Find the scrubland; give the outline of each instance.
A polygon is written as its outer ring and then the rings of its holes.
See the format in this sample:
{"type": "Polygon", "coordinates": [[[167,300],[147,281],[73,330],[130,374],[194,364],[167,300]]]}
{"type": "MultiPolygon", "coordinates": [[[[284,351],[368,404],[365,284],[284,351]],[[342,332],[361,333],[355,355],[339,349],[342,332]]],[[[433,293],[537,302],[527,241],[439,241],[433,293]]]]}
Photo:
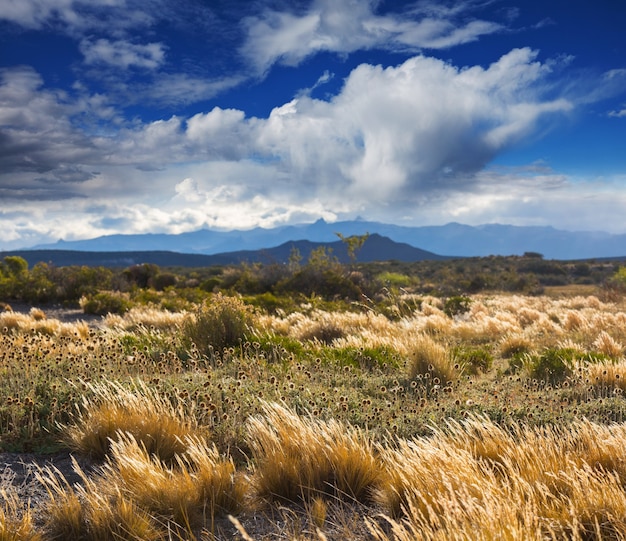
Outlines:
{"type": "Polygon", "coordinates": [[[260,310],[238,298],[217,293],[187,310],[171,311],[143,306],[95,322],[66,323],[47,316],[45,309],[0,313],[0,446],[4,452],[70,453],[90,460],[88,468],[74,463],[78,484],[50,465],[38,468],[36,478],[48,496],[28,502],[6,474],[1,477],[0,540],[339,539],[409,540],[418,539],[626,539],[626,358],[626,303],[621,299],[590,295],[529,296],[498,292],[447,298],[394,291],[378,305],[362,301],[329,307],[310,298],[289,310],[260,310]]]}

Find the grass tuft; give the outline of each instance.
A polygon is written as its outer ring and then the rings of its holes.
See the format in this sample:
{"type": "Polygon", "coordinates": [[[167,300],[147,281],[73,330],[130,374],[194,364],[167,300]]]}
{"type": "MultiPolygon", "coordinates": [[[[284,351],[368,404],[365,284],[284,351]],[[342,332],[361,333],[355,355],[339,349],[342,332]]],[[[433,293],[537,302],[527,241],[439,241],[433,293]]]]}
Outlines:
{"type": "Polygon", "coordinates": [[[98,459],[103,459],[107,454],[112,443],[118,439],[120,434],[130,434],[143,446],[149,454],[157,456],[160,460],[169,461],[186,450],[183,440],[189,435],[206,436],[206,430],[199,426],[193,414],[192,406],[187,407],[181,402],[173,403],[171,399],[162,395],[154,388],[150,388],[142,380],[135,380],[129,388],[118,382],[108,381],[100,383],[84,383],[85,387],[89,394],[83,395],[81,404],[74,416],[73,423],[61,427],[64,441],[71,450],[98,459]]]}
{"type": "Polygon", "coordinates": [[[32,513],[29,506],[24,507],[19,501],[15,493],[10,493],[2,489],[0,492],[0,497],[2,500],[2,505],[0,505],[0,541],[42,541],[41,535],[35,531],[32,513]]]}
{"type": "Polygon", "coordinates": [[[448,352],[447,348],[430,337],[426,335],[419,335],[413,344],[409,352],[408,375],[409,379],[413,380],[419,375],[427,375],[433,380],[437,378],[444,383],[456,380],[460,374],[460,368],[448,352]]]}
{"type": "Polygon", "coordinates": [[[369,499],[372,491],[382,479],[380,465],[371,442],[364,432],[335,421],[326,422],[310,417],[300,417],[291,410],[277,404],[263,404],[263,415],[251,418],[248,422],[248,432],[255,468],[252,481],[257,495],[263,499],[285,502],[312,501],[316,497],[332,496],[351,500],[364,501],[369,499]]]}

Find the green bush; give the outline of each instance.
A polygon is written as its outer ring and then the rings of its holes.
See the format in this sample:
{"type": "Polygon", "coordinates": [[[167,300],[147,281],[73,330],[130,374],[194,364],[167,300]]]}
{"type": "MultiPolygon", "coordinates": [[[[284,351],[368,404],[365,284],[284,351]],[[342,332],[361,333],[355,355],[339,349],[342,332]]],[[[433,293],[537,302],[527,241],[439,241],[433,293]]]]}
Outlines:
{"type": "Polygon", "coordinates": [[[471,300],[469,297],[461,296],[454,296],[449,298],[445,301],[443,310],[446,315],[452,317],[466,313],[470,310],[471,300]]]}
{"type": "Polygon", "coordinates": [[[458,347],[453,351],[453,356],[459,365],[463,367],[464,373],[475,374],[479,372],[487,372],[491,367],[493,363],[493,356],[487,347],[458,347]]]}
{"type": "Polygon", "coordinates": [[[568,348],[547,348],[544,352],[539,355],[528,355],[525,359],[525,366],[532,378],[554,384],[564,381],[568,377],[572,375],[575,361],[581,356],[576,350],[568,348]]]}
{"type": "Polygon", "coordinates": [[[211,299],[204,302],[185,322],[182,327],[182,337],[187,346],[195,345],[199,352],[206,355],[213,351],[220,352],[225,348],[237,346],[245,340],[246,334],[252,331],[253,323],[253,314],[250,306],[246,305],[240,298],[227,296],[217,292],[211,299]]]}
{"type": "Polygon", "coordinates": [[[90,296],[85,296],[80,299],[80,305],[85,314],[104,315],[111,313],[122,314],[128,311],[131,307],[131,303],[127,295],[119,292],[110,292],[100,292],[90,296]]]}

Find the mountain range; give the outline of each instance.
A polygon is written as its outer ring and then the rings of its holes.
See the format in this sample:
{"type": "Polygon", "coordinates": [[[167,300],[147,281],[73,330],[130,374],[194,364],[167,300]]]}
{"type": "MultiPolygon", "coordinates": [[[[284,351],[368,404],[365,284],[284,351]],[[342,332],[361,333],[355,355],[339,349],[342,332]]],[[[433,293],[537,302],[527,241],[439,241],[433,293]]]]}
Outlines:
{"type": "MultiPolygon", "coordinates": [[[[45,249],[23,250],[8,252],[0,252],[0,258],[9,255],[17,255],[24,258],[31,267],[40,261],[60,267],[74,265],[117,267],[128,267],[136,264],[151,263],[164,267],[198,267],[260,262],[265,264],[280,263],[287,263],[296,251],[304,262],[308,261],[312,251],[321,247],[326,248],[327,254],[338,259],[341,263],[348,263],[352,259],[345,242],[339,240],[332,242],[313,242],[305,240],[287,242],[272,248],[256,250],[244,250],[214,254],[194,254],[169,251],[89,251],[45,249]]],[[[356,261],[367,262],[382,260],[393,260],[407,262],[426,260],[442,260],[447,258],[403,243],[399,243],[377,234],[368,235],[364,243],[354,255],[356,261]]]]}
{"type": "Polygon", "coordinates": [[[536,252],[548,259],[574,260],[626,256],[626,235],[595,231],[566,231],[544,226],[517,226],[497,224],[474,226],[452,223],[440,226],[426,226],[412,227],[358,220],[329,223],[321,219],[313,223],[278,227],[270,229],[262,228],[226,231],[205,229],[179,234],[155,234],[111,235],[85,240],[67,241],[61,240],[53,244],[35,246],[31,249],[109,252],[165,251],[189,254],[201,254],[210,255],[243,251],[267,250],[295,241],[306,240],[310,242],[327,243],[336,242],[339,234],[348,237],[353,235],[376,234],[421,250],[445,256],[466,257],[496,255],[521,255],[526,252],[536,252]]]}

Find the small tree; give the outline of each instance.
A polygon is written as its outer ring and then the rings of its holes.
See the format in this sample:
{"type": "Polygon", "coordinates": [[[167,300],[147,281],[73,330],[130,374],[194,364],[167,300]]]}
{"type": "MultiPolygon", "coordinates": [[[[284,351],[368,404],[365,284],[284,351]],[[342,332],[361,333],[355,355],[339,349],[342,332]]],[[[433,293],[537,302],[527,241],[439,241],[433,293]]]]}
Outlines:
{"type": "Polygon", "coordinates": [[[5,256],[1,265],[2,273],[7,277],[18,278],[22,277],[27,273],[28,269],[28,265],[27,261],[23,258],[19,256],[5,256]]]}
{"type": "Polygon", "coordinates": [[[352,263],[356,262],[357,251],[360,250],[369,237],[369,233],[362,235],[355,235],[348,237],[346,237],[340,233],[335,233],[346,246],[347,248],[348,255],[352,263]]]}

